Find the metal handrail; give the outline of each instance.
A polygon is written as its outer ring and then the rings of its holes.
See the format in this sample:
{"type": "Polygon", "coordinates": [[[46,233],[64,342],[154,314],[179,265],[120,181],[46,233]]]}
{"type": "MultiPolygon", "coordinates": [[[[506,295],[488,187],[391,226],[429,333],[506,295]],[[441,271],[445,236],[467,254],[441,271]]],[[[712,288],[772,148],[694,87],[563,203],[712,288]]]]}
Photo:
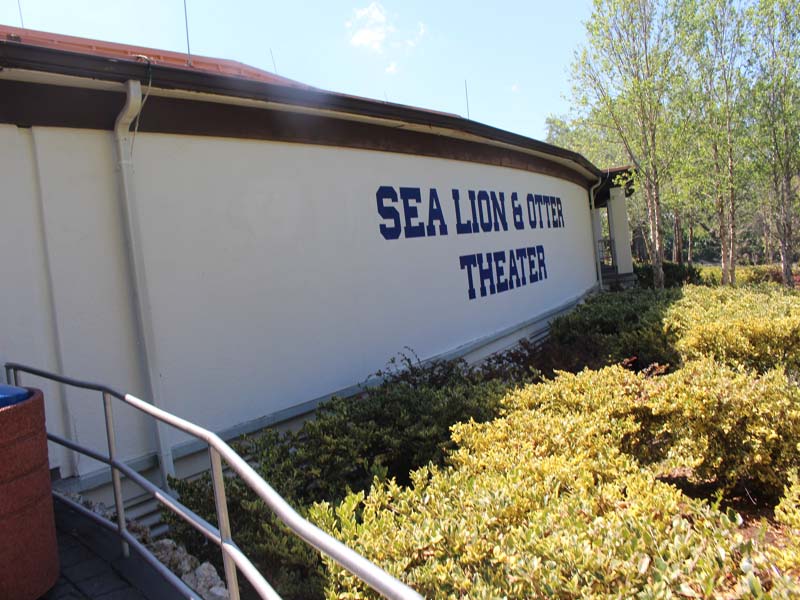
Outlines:
{"type": "Polygon", "coordinates": [[[107,458],[98,453],[52,434],[48,434],[48,439],[109,465],[111,469],[117,515],[117,530],[123,541],[123,551],[127,557],[129,540],[134,539],[126,529],[120,474],[124,474],[151,494],[161,503],[197,529],[221,549],[227,586],[231,600],[239,600],[239,590],[236,567],[244,574],[262,598],[280,600],[279,596],[232,540],[225,493],[222,460],[245,481],[287,527],[307,543],[331,558],[338,564],[386,598],[402,600],[421,600],[421,595],[342,543],[303,518],[239,455],[215,433],[161,409],[130,394],[123,394],[105,385],[73,379],[18,363],[8,362],[5,366],[7,381],[19,386],[19,372],[26,373],[73,387],[101,392],[103,398],[109,454],[107,458]],[[116,444],[111,403],[113,397],[157,419],[206,442],[209,451],[217,517],[218,529],[210,524],[116,458],[116,444]]]}

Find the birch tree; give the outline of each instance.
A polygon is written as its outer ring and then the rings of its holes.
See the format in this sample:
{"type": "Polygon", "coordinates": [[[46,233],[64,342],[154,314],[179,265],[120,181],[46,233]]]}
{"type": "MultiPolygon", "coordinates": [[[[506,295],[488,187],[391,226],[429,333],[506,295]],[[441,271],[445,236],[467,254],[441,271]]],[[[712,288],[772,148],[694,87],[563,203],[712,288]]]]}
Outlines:
{"type": "Polygon", "coordinates": [[[671,92],[679,85],[679,49],[675,32],[677,4],[672,0],[595,0],[592,15],[587,24],[587,45],[577,54],[574,66],[574,77],[580,94],[605,117],[620,139],[631,162],[636,168],[636,186],[643,194],[646,205],[655,287],[662,288],[664,284],[663,268],[664,248],[662,225],[662,188],[671,168],[675,154],[670,149],[670,137],[676,125],[669,112],[671,92]]]}
{"type": "Polygon", "coordinates": [[[800,11],[795,0],[761,0],[752,12],[752,52],[755,70],[754,105],[754,151],[758,158],[759,169],[767,184],[767,199],[771,202],[784,282],[787,286],[794,286],[791,268],[794,252],[794,247],[798,178],[800,171],[800,11]]]}

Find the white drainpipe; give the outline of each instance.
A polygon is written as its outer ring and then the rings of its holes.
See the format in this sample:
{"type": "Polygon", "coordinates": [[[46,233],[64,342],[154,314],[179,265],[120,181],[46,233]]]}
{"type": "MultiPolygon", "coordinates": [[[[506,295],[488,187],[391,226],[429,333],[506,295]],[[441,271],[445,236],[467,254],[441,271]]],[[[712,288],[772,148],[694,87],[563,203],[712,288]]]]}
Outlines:
{"type": "Polygon", "coordinates": [[[600,177],[596,183],[589,189],[590,207],[590,224],[592,233],[594,253],[597,279],[601,292],[603,288],[602,270],[598,248],[600,240],[595,238],[595,230],[594,221],[596,217],[595,214],[595,193],[596,191],[602,183],[602,177],[600,177]]]}
{"type": "MultiPolygon", "coordinates": [[[[140,81],[128,80],[126,84],[126,102],[116,121],[114,130],[119,172],[119,185],[126,242],[127,257],[132,279],[133,302],[136,312],[136,321],[140,362],[144,366],[145,394],[155,406],[162,408],[160,401],[160,380],[157,368],[155,338],[144,264],[144,258],[140,242],[139,214],[135,202],[135,195],[132,185],[133,173],[131,124],[143,106],[140,81]]],[[[175,472],[171,449],[167,442],[169,435],[168,427],[157,420],[155,433],[158,449],[159,467],[161,472],[164,488],[168,489],[168,476],[174,476],[175,472]]]]}

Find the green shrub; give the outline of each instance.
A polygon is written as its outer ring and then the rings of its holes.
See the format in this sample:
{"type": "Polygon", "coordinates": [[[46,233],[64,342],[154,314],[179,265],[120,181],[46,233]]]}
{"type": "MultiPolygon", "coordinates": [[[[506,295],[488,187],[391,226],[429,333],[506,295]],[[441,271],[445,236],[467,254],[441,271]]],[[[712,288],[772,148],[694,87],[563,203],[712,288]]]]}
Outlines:
{"type": "MultiPolygon", "coordinates": [[[[409,483],[410,471],[426,464],[443,464],[447,451],[451,448],[450,427],[460,421],[488,421],[497,415],[506,384],[469,367],[462,361],[438,361],[422,365],[406,356],[391,362],[380,384],[366,389],[357,397],[333,399],[321,405],[313,417],[296,432],[279,433],[269,430],[238,443],[236,448],[277,491],[302,512],[314,502],[321,500],[338,501],[350,491],[367,489],[375,477],[409,483]]],[[[286,532],[263,505],[237,477],[228,478],[226,488],[234,539],[284,598],[320,597],[322,577],[318,555],[286,532]]],[[[173,480],[172,484],[185,504],[213,523],[215,512],[210,479],[207,475],[192,481],[173,480]]],[[[197,556],[220,564],[217,547],[206,545],[192,529],[165,511],[163,515],[177,537],[197,556]]]]}
{"type": "Polygon", "coordinates": [[[671,306],[664,317],[664,328],[668,338],[675,340],[675,347],[684,361],[709,356],[727,364],[740,365],[762,372],[781,364],[794,371],[800,367],[800,298],[797,293],[777,286],[764,286],[746,289],[725,287],[711,288],[689,286],[683,289],[683,297],[671,306]]]}
{"type": "Polygon", "coordinates": [[[680,298],[681,290],[632,290],[600,294],[589,299],[570,313],[551,322],[550,338],[544,343],[541,361],[537,366],[548,375],[556,370],[578,371],[586,367],[596,368],[632,359],[636,368],[644,368],[653,363],[678,365],[679,357],[675,350],[673,341],[664,330],[662,320],[669,306],[680,298]]]}
{"type": "MultiPolygon", "coordinates": [[[[798,389],[793,381],[800,363],[800,305],[797,294],[775,286],[731,289],[687,285],[681,289],[628,291],[594,296],[570,314],[553,321],[549,340],[541,347],[526,343],[473,369],[458,361],[423,365],[404,357],[391,364],[381,383],[355,398],[331,400],[296,433],[267,432],[243,441],[238,448],[288,501],[305,513],[314,502],[326,501],[310,511],[325,526],[429,594],[480,597],[559,594],[563,597],[641,594],[661,598],[669,593],[734,594],[744,584],[784,590],[784,579],[770,581],[761,551],[736,537],[734,519],[695,503],[654,478],[681,468],[695,481],[717,484],[726,494],[739,484],[763,498],[778,495],[791,469],[798,467],[800,426],[798,389]],[[639,373],[618,366],[557,376],[555,380],[506,392],[510,386],[535,382],[560,370],[576,372],[625,362],[639,373]],[[737,560],[756,565],[750,576],[739,571],[737,560]],[[712,548],[723,548],[725,557],[712,564],[712,548]],[[696,564],[685,558],[692,547],[700,554],[696,564]],[[366,498],[348,492],[363,492],[376,485],[366,498]]],[[[229,479],[227,489],[235,539],[285,598],[320,598],[328,577],[317,554],[288,534],[237,478],[229,479]]],[[[213,496],[208,476],[194,481],[172,482],[184,502],[213,522],[213,496]]],[[[173,520],[174,532],[196,555],[219,562],[217,547],[204,545],[193,531],[173,520]]],[[[361,593],[349,577],[334,569],[328,593],[361,593]]],[[[783,569],[792,556],[775,558],[783,569]]]]}
{"type": "Polygon", "coordinates": [[[771,550],[778,568],[800,579],[800,480],[798,480],[797,473],[793,472],[789,478],[784,495],[775,510],[776,521],[783,526],[785,538],[781,544],[773,546],[771,550]]]}
{"type": "MultiPolygon", "coordinates": [[[[779,598],[799,591],[790,579],[774,575],[768,557],[755,541],[746,541],[736,528],[740,522],[735,513],[724,514],[662,482],[622,449],[623,441],[641,435],[640,443],[646,443],[642,412],[655,414],[669,399],[660,388],[668,376],[656,378],[614,367],[574,375],[562,374],[555,380],[512,392],[506,400],[508,415],[486,424],[466,423],[453,427],[453,438],[459,445],[447,468],[429,467],[414,472],[411,488],[376,481],[369,494],[351,494],[336,509],[326,502],[314,506],[309,514],[319,525],[429,597],[495,598],[499,597],[624,598],[747,596],[750,591],[767,590],[779,598]]],[[[333,564],[328,564],[330,576],[327,598],[373,597],[361,584],[333,564]]],[[[694,396],[686,404],[702,402],[694,396]]]]}
{"type": "MultiPolygon", "coordinates": [[[[664,287],[669,288],[680,287],[687,284],[698,284],[702,281],[700,272],[696,266],[687,264],[679,264],[665,261],[662,266],[664,274],[664,287]]],[[[654,287],[653,278],[653,268],[651,264],[646,264],[636,263],[634,266],[634,272],[637,278],[638,283],[641,288],[651,289],[654,287]]]]}
{"type": "MultiPolygon", "coordinates": [[[[737,285],[744,286],[756,284],[771,283],[782,284],[782,270],[780,265],[770,264],[772,265],[747,265],[737,266],[735,272],[736,281],[737,285]]],[[[699,281],[694,281],[691,283],[699,283],[710,286],[717,286],[721,285],[721,267],[714,265],[705,265],[698,268],[699,274],[699,281]]]]}
{"type": "Polygon", "coordinates": [[[738,485],[749,486],[753,495],[777,499],[791,469],[800,466],[800,389],[778,368],[757,376],[744,371],[723,366],[707,358],[687,365],[674,373],[652,380],[648,392],[648,403],[654,415],[664,418],[664,424],[652,434],[656,437],[671,435],[671,445],[662,463],[662,469],[690,467],[696,480],[715,481],[728,492],[738,485]]]}
{"type": "Polygon", "coordinates": [[[698,267],[700,279],[699,283],[708,286],[717,286],[721,285],[721,267],[713,265],[703,265],[698,267]]]}

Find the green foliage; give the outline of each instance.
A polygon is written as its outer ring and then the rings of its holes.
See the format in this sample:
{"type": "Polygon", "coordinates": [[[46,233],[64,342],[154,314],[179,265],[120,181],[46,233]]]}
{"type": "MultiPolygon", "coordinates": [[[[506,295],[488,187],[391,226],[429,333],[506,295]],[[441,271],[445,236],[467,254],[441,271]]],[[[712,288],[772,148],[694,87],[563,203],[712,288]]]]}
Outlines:
{"type": "Polygon", "coordinates": [[[785,544],[771,548],[776,563],[779,568],[800,578],[800,482],[796,472],[792,472],[789,478],[783,497],[775,510],[775,520],[784,527],[786,538],[785,544]]]}
{"type": "Polygon", "coordinates": [[[794,372],[800,368],[800,299],[796,293],[777,286],[763,286],[755,288],[735,289],[727,287],[709,288],[691,286],[683,289],[683,298],[671,306],[664,319],[664,329],[669,337],[675,340],[675,347],[684,361],[707,356],[727,364],[740,365],[762,372],[780,365],[794,372]]]}
{"type": "MultiPolygon", "coordinates": [[[[756,284],[771,283],[782,284],[782,273],[780,265],[747,265],[736,267],[736,277],[737,285],[742,286],[747,286],[756,284]]],[[[710,286],[719,286],[721,281],[721,268],[718,266],[701,266],[699,269],[699,279],[691,283],[700,283],[710,286]]]]}
{"type": "Polygon", "coordinates": [[[653,363],[677,365],[680,359],[673,347],[673,342],[665,332],[662,323],[664,316],[670,305],[680,298],[681,290],[633,290],[599,295],[588,299],[585,303],[567,315],[554,320],[551,324],[550,336],[543,348],[538,368],[547,374],[555,370],[578,371],[585,367],[596,368],[625,361],[632,361],[635,367],[644,368],[653,363]]]}
{"type": "MultiPolygon", "coordinates": [[[[657,479],[677,472],[727,496],[742,486],[759,499],[777,498],[800,454],[800,392],[793,379],[800,362],[800,305],[796,294],[774,285],[734,289],[690,285],[661,291],[642,289],[599,295],[552,323],[550,339],[541,347],[527,343],[492,358],[477,370],[457,361],[424,365],[405,357],[391,363],[381,382],[355,398],[331,400],[295,433],[269,431],[241,442],[238,449],[287,500],[348,543],[432,596],[604,596],[745,595],[750,586],[760,586],[779,598],[789,583],[780,576],[769,576],[768,559],[788,571],[798,544],[770,557],[738,535],[734,518],[697,503],[657,479]],[[606,367],[573,375],[557,371],[606,367]],[[542,371],[554,381],[512,388],[541,381],[542,371]]],[[[228,478],[227,490],[235,539],[285,598],[310,598],[363,593],[350,577],[322,562],[317,553],[288,534],[237,478],[228,478]]],[[[172,482],[184,502],[213,522],[213,494],[208,476],[194,481],[172,482]]],[[[195,555],[218,562],[219,552],[183,525],[172,522],[176,534],[195,555]]]]}
{"type": "MultiPolygon", "coordinates": [[[[314,506],[309,514],[321,526],[430,597],[630,598],[703,597],[746,597],[754,589],[782,598],[799,591],[792,580],[773,574],[768,557],[755,541],[746,541],[737,530],[738,516],[690,499],[655,477],[655,471],[644,467],[628,452],[659,439],[664,457],[683,439],[674,431],[659,436],[677,416],[697,405],[708,416],[728,400],[730,370],[714,376],[714,364],[708,361],[680,378],[676,374],[655,378],[614,367],[574,375],[564,374],[551,381],[517,390],[506,397],[507,415],[488,424],[464,423],[453,428],[453,438],[459,445],[446,468],[430,467],[415,471],[409,489],[391,482],[376,482],[369,494],[352,494],[334,509],[327,502],[314,506]],[[702,375],[703,381],[679,398],[670,390],[702,375]],[[672,402],[663,422],[654,418],[672,402]],[[718,403],[705,403],[716,392],[718,403]]],[[[374,597],[343,570],[328,564],[331,575],[326,593],[328,598],[374,597]]],[[[740,409],[745,400],[753,403],[772,381],[741,392],[731,404],[740,409]]],[[[688,438],[714,428],[696,421],[684,433],[688,438]]],[[[743,434],[737,442],[735,430],[729,436],[730,443],[750,447],[743,434]]],[[[766,405],[759,418],[769,412],[766,405]]]]}
{"type": "MultiPolygon", "coordinates": [[[[697,284],[701,283],[701,273],[695,266],[686,264],[679,264],[665,261],[663,264],[664,278],[664,288],[680,287],[687,284],[697,284]]],[[[643,288],[653,289],[653,267],[649,264],[634,264],[634,270],[639,286],[643,288]]]]}
{"type": "MultiPolygon", "coordinates": [[[[382,382],[353,398],[334,398],[319,407],[314,418],[306,421],[298,431],[281,433],[269,430],[240,442],[236,447],[269,483],[294,506],[301,509],[321,500],[337,502],[350,491],[367,489],[374,479],[393,478],[405,484],[412,470],[427,464],[443,464],[447,450],[451,448],[450,427],[460,421],[486,421],[496,417],[506,384],[466,365],[463,361],[438,361],[424,365],[405,356],[391,362],[386,372],[378,373],[382,382]]],[[[285,598],[320,597],[323,578],[317,553],[285,531],[272,515],[238,478],[230,476],[225,483],[235,541],[285,598]]],[[[214,517],[213,491],[208,475],[193,481],[171,481],[183,502],[211,522],[214,517]]],[[[203,543],[190,527],[177,520],[167,511],[163,513],[174,533],[193,554],[219,563],[218,548],[203,543]]],[[[511,377],[508,366],[498,364],[492,371],[493,376],[511,377]]]]}

